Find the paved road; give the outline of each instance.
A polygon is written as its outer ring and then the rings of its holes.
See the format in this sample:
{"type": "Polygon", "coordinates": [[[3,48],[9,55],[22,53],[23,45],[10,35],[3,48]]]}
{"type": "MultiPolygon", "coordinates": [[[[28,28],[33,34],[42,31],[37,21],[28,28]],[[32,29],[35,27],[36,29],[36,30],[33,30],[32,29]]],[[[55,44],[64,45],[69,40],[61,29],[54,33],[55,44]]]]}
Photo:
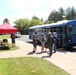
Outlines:
{"type": "Polygon", "coordinates": [[[19,38],[15,38],[22,41],[28,42],[33,41],[29,39],[29,35],[21,35],[21,37],[19,38]]]}

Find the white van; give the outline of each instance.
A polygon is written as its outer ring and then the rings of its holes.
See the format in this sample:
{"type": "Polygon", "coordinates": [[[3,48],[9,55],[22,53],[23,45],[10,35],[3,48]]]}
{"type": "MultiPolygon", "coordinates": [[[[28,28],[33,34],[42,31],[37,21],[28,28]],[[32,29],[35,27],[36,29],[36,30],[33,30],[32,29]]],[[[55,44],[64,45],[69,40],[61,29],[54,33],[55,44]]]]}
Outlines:
{"type": "Polygon", "coordinates": [[[21,37],[21,33],[20,32],[16,32],[15,35],[16,39],[17,38],[21,37]]]}

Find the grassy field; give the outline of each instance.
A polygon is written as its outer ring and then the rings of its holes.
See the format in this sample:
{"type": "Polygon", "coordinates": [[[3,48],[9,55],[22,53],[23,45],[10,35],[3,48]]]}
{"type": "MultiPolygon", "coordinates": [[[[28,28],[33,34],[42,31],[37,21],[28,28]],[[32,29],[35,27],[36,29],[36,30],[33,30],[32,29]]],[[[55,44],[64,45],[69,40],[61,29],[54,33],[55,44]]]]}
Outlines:
{"type": "Polygon", "coordinates": [[[63,70],[49,62],[45,60],[40,58],[30,57],[22,57],[18,58],[6,58],[2,59],[4,58],[0,59],[0,75],[71,75],[69,74],[63,70]]]}
{"type": "Polygon", "coordinates": [[[5,39],[10,38],[10,35],[0,35],[0,39],[5,39]]]}
{"type": "Polygon", "coordinates": [[[6,50],[0,50],[0,52],[6,51],[10,51],[19,49],[19,47],[18,46],[12,47],[11,43],[10,45],[10,49],[6,50]]]}

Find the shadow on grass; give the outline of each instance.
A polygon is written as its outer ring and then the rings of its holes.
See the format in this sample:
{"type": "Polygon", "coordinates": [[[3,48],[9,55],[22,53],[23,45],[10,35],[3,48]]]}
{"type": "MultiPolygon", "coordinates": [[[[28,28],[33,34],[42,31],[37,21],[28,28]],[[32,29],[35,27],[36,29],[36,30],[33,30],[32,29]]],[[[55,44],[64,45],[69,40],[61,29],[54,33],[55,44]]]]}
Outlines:
{"type": "Polygon", "coordinates": [[[20,48],[17,46],[13,47],[10,47],[10,49],[2,50],[0,50],[0,52],[7,51],[18,50],[20,48]]]}

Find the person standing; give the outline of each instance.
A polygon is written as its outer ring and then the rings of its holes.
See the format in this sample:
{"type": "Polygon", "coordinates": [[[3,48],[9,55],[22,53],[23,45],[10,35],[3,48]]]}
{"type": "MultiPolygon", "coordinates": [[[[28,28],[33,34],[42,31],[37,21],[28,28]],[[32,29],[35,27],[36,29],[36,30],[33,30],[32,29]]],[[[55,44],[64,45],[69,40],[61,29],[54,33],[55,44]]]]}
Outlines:
{"type": "Polygon", "coordinates": [[[53,35],[54,41],[54,53],[55,53],[57,49],[56,44],[57,46],[57,35],[54,31],[53,35]]]}
{"type": "Polygon", "coordinates": [[[37,38],[37,34],[36,30],[34,34],[36,35],[37,38]]]}
{"type": "Polygon", "coordinates": [[[44,51],[45,44],[46,38],[44,34],[45,33],[42,33],[41,44],[41,53],[45,52],[44,51]]]}
{"type": "Polygon", "coordinates": [[[47,43],[47,47],[49,50],[49,56],[52,56],[52,53],[53,41],[54,40],[52,36],[51,32],[48,32],[47,43]]]}
{"type": "Polygon", "coordinates": [[[35,53],[37,48],[37,38],[35,34],[33,36],[33,53],[35,53]]]}
{"type": "Polygon", "coordinates": [[[10,37],[11,37],[12,47],[15,47],[15,34],[13,32],[10,37]]]}

